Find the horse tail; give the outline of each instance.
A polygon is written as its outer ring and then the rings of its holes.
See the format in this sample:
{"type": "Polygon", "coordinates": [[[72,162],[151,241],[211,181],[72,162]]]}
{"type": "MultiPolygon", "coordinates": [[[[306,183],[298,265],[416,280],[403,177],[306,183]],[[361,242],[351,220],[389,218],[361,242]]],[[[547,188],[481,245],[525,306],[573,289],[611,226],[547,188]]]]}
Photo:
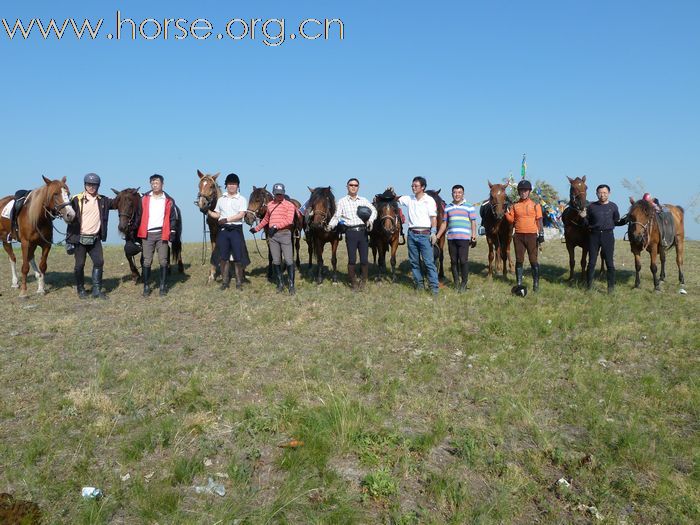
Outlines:
{"type": "Polygon", "coordinates": [[[171,263],[178,263],[180,260],[182,252],[182,242],[180,237],[178,234],[172,241],[171,259],[171,263]]]}

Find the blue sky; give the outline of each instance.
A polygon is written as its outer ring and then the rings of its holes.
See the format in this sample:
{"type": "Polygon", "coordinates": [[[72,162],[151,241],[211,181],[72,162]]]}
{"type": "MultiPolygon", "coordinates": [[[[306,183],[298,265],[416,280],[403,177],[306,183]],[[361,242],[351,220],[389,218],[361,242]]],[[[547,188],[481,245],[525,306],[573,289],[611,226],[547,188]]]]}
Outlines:
{"type": "MultiPolygon", "coordinates": [[[[10,40],[0,26],[0,50],[3,60],[3,124],[0,133],[0,195],[39,185],[42,173],[54,179],[66,175],[73,194],[82,189],[82,175],[93,170],[102,176],[104,188],[147,187],[149,175],[155,172],[165,175],[165,188],[184,209],[186,241],[201,240],[201,216],[192,203],[197,190],[196,170],[240,174],[244,195],[257,185],[285,182],[291,196],[304,200],[310,186],[331,184],[340,195],[349,176],[361,179],[361,193],[370,196],[390,184],[408,194],[412,177],[422,175],[446,197],[452,184],[463,183],[469,200],[477,201],[487,196],[487,182],[518,174],[522,153],[527,153],[530,178],[546,180],[565,196],[568,192],[567,176],[587,175],[590,197],[599,182],[612,186],[612,199],[625,209],[630,191],[622,186],[622,180],[638,181],[662,201],[688,205],[700,191],[698,174],[700,134],[700,32],[700,2],[505,1],[417,2],[322,1],[170,2],[3,2],[0,15],[11,24],[21,19],[105,19],[97,40],[77,39],[71,34],[44,41],[36,31],[28,40],[10,40]],[[278,47],[265,46],[261,37],[238,42],[228,39],[108,40],[118,11],[137,22],[147,18],[207,18],[218,34],[231,18],[285,18],[287,36],[305,18],[339,18],[344,22],[345,39],[287,40],[278,47]]],[[[700,239],[697,208],[686,213],[687,236],[700,239]]]]}

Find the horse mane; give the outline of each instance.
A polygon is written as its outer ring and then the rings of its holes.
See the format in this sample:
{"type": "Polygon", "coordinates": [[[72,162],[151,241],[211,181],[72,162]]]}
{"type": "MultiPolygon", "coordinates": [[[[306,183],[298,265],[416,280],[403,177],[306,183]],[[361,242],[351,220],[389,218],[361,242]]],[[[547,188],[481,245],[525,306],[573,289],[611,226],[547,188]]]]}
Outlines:
{"type": "Polygon", "coordinates": [[[653,205],[649,202],[640,199],[631,205],[628,213],[631,214],[634,210],[639,209],[648,217],[653,217],[654,209],[653,205]]]}
{"type": "Polygon", "coordinates": [[[330,216],[334,216],[336,209],[335,198],[330,186],[326,187],[318,187],[314,188],[309,199],[308,207],[313,207],[318,200],[323,199],[329,199],[329,212],[330,216]]]}
{"type": "Polygon", "coordinates": [[[36,228],[39,219],[42,215],[43,208],[46,200],[49,187],[57,181],[52,181],[50,185],[44,185],[31,191],[27,198],[29,202],[27,206],[27,215],[32,227],[36,228]]]}

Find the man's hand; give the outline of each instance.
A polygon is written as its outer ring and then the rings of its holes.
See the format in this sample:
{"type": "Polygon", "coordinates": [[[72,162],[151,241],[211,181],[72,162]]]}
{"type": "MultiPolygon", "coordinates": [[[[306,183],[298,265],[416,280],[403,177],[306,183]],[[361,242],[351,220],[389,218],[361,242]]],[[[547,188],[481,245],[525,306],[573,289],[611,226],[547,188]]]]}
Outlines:
{"type": "Polygon", "coordinates": [[[579,212],[579,216],[582,218],[585,218],[587,215],[587,211],[585,208],[579,212]]]}
{"type": "Polygon", "coordinates": [[[256,228],[257,227],[251,227],[249,230],[250,233],[253,234],[257,233],[256,228]]]}
{"type": "Polygon", "coordinates": [[[472,237],[470,242],[470,246],[471,248],[475,248],[477,244],[477,240],[476,237],[472,237]]]}
{"type": "Polygon", "coordinates": [[[366,225],[366,228],[368,232],[372,232],[371,231],[373,227],[373,221],[368,221],[366,225]]]}
{"type": "Polygon", "coordinates": [[[331,224],[325,224],[324,226],[324,230],[327,232],[330,232],[334,229],[329,225],[331,224]]]}
{"type": "Polygon", "coordinates": [[[227,217],[221,216],[220,216],[218,220],[218,223],[222,225],[227,223],[227,217]]]}
{"type": "Polygon", "coordinates": [[[438,242],[438,238],[436,234],[434,233],[433,232],[430,236],[430,241],[431,245],[434,245],[438,242]]]}
{"type": "Polygon", "coordinates": [[[539,233],[537,237],[537,244],[541,244],[545,242],[544,232],[539,232],[539,233]]]}

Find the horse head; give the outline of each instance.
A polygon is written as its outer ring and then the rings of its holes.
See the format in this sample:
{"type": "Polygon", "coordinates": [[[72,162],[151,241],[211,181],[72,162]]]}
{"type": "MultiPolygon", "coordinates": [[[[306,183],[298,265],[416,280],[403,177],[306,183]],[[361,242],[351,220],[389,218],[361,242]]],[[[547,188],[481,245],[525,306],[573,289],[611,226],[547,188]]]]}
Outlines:
{"type": "Polygon", "coordinates": [[[198,191],[197,198],[195,203],[203,214],[209,210],[213,210],[216,204],[217,200],[221,195],[221,190],[216,180],[221,173],[217,173],[212,175],[202,173],[200,170],[197,170],[197,174],[199,178],[198,191]]]}
{"type": "Polygon", "coordinates": [[[652,225],[654,218],[654,208],[652,204],[644,200],[635,201],[630,197],[631,206],[628,213],[628,236],[630,243],[646,248],[650,241],[650,236],[652,225]]]}
{"type": "Polygon", "coordinates": [[[51,180],[42,175],[42,177],[46,185],[44,204],[44,209],[54,218],[60,215],[66,223],[71,223],[76,216],[75,211],[71,205],[69,188],[67,187],[65,175],[61,180],[51,180]]]}
{"type": "Polygon", "coordinates": [[[253,190],[248,199],[248,207],[244,219],[249,226],[253,224],[257,220],[262,219],[265,215],[268,204],[272,199],[272,194],[267,190],[266,185],[260,188],[253,186],[253,190]]]}
{"type": "Polygon", "coordinates": [[[507,195],[507,186],[503,184],[493,184],[488,181],[490,192],[488,204],[493,215],[497,220],[501,220],[504,216],[509,206],[510,202],[507,195]]]}
{"type": "Polygon", "coordinates": [[[583,178],[577,177],[573,179],[567,176],[570,183],[570,200],[569,205],[578,211],[582,211],[586,207],[587,201],[587,192],[586,177],[584,174],[583,178]]]}
{"type": "Polygon", "coordinates": [[[306,210],[306,225],[311,229],[321,229],[328,223],[335,213],[336,208],[335,203],[335,199],[330,186],[326,187],[318,187],[313,189],[309,188],[311,193],[306,210]]]}
{"type": "Polygon", "coordinates": [[[114,205],[118,212],[119,221],[118,230],[122,238],[126,238],[134,233],[137,227],[136,220],[141,203],[141,196],[139,192],[139,188],[127,188],[121,191],[111,188],[116,195],[114,201],[114,205]]]}

